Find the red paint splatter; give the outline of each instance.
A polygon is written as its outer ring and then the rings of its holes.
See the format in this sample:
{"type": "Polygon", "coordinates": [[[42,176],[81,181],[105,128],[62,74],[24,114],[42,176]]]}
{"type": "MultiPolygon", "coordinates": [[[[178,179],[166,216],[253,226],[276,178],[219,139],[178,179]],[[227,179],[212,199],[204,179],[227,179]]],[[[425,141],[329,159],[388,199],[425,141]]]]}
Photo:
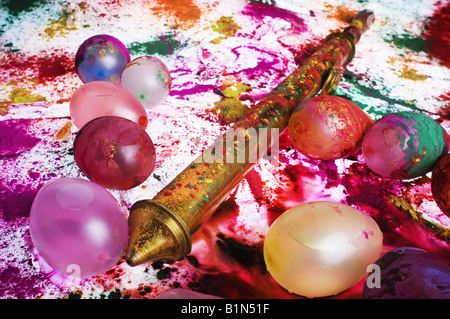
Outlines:
{"type": "Polygon", "coordinates": [[[439,96],[439,99],[443,101],[444,103],[444,107],[439,110],[438,113],[439,117],[435,120],[440,124],[446,120],[450,120],[450,91],[439,96]]]}
{"type": "Polygon", "coordinates": [[[0,56],[0,62],[3,71],[0,74],[0,80],[7,82],[12,80],[20,82],[26,80],[34,79],[40,82],[45,82],[53,80],[58,77],[70,73],[75,72],[74,65],[74,57],[69,54],[59,54],[55,53],[51,55],[39,56],[36,55],[30,56],[20,53],[14,53],[8,52],[0,56]]]}
{"type": "Polygon", "coordinates": [[[427,25],[424,39],[429,43],[429,54],[434,57],[439,59],[443,65],[450,68],[450,3],[446,3],[448,4],[439,8],[434,14],[431,18],[431,22],[427,25]]]}

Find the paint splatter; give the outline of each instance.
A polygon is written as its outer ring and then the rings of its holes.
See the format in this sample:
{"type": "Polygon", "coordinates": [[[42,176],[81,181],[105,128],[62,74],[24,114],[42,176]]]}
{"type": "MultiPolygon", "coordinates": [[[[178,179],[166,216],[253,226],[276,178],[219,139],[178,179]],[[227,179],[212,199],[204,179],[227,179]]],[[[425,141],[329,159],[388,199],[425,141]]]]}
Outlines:
{"type": "Polygon", "coordinates": [[[215,89],[218,94],[222,96],[221,100],[214,103],[214,107],[210,111],[218,115],[219,119],[227,125],[236,122],[246,114],[250,108],[247,104],[245,104],[239,100],[239,98],[243,92],[247,92],[251,89],[250,86],[242,83],[224,83],[220,87],[215,89]]]}
{"type": "Polygon", "coordinates": [[[450,48],[450,3],[447,3],[447,5],[441,7],[435,12],[426,28],[426,31],[424,36],[429,46],[429,54],[434,57],[440,60],[443,65],[450,68],[450,54],[449,56],[450,48]]]}
{"type": "Polygon", "coordinates": [[[416,53],[421,52],[427,52],[428,50],[428,45],[426,41],[421,37],[416,37],[408,33],[403,33],[405,34],[394,34],[391,39],[387,40],[386,41],[393,44],[395,46],[400,49],[406,49],[416,53]]]}
{"type": "Polygon", "coordinates": [[[28,81],[32,79],[42,83],[53,80],[58,77],[75,72],[74,65],[74,54],[60,54],[52,53],[48,55],[38,56],[37,55],[29,56],[18,53],[8,53],[0,55],[0,62],[3,67],[0,73],[0,80],[9,82],[12,79],[17,82],[28,81]]]}
{"type": "Polygon", "coordinates": [[[260,2],[251,2],[246,5],[242,13],[260,22],[266,17],[282,19],[291,23],[291,28],[300,32],[306,31],[307,27],[304,22],[304,19],[295,13],[291,11],[281,8],[273,4],[269,4],[260,2]]]}
{"type": "Polygon", "coordinates": [[[418,71],[407,67],[405,65],[401,71],[399,76],[403,78],[415,81],[423,81],[427,79],[429,77],[426,75],[418,73],[418,71]]]}
{"type": "Polygon", "coordinates": [[[235,23],[233,17],[227,17],[223,16],[218,20],[212,24],[212,30],[218,33],[224,35],[210,41],[213,43],[219,44],[222,39],[235,36],[236,32],[241,29],[241,27],[235,23]]]}
{"type": "Polygon", "coordinates": [[[63,36],[67,34],[71,31],[78,30],[74,21],[77,10],[83,9],[86,7],[86,3],[82,2],[76,7],[71,8],[67,7],[63,8],[60,16],[57,20],[53,20],[49,23],[47,28],[43,31],[51,38],[58,36],[63,36]]]}
{"type": "Polygon", "coordinates": [[[45,0],[17,0],[13,1],[9,0],[11,1],[4,1],[2,5],[3,6],[7,8],[10,13],[11,14],[15,16],[19,15],[23,12],[31,11],[34,8],[45,3],[47,1],[45,0]]]}
{"type": "Polygon", "coordinates": [[[167,33],[167,34],[160,36],[155,40],[146,42],[132,43],[128,48],[130,54],[139,55],[155,55],[168,56],[174,54],[178,50],[182,48],[187,45],[187,43],[183,43],[176,38],[176,34],[172,33],[167,33]]]}
{"type": "Polygon", "coordinates": [[[16,156],[24,152],[28,152],[39,143],[41,139],[34,136],[29,130],[29,128],[32,122],[31,120],[26,119],[24,120],[12,120],[0,121],[0,132],[3,132],[0,136],[0,157],[11,157],[16,156]]]}
{"type": "Polygon", "coordinates": [[[199,20],[202,14],[200,8],[196,5],[194,1],[190,0],[157,0],[157,4],[155,7],[156,14],[161,16],[163,13],[169,21],[172,19],[174,20],[173,24],[177,27],[186,28],[193,26],[195,22],[199,20]]]}

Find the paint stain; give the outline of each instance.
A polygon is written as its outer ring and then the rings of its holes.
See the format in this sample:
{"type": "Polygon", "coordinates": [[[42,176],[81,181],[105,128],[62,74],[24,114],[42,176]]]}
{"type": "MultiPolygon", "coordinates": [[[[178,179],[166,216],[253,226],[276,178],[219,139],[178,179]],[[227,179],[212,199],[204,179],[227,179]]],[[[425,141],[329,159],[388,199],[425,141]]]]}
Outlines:
{"type": "Polygon", "coordinates": [[[345,5],[336,7],[336,6],[329,5],[325,5],[325,7],[329,9],[332,13],[326,16],[331,19],[336,19],[343,23],[348,24],[350,24],[355,16],[357,15],[359,11],[358,10],[354,10],[345,5]]]}
{"type": "Polygon", "coordinates": [[[396,47],[400,49],[404,49],[409,50],[416,53],[421,52],[427,52],[428,50],[428,45],[426,41],[420,37],[413,36],[413,35],[408,33],[404,33],[402,34],[394,35],[393,34],[391,39],[385,39],[386,42],[391,43],[396,47]]]}
{"type": "Polygon", "coordinates": [[[33,135],[29,130],[32,120],[28,119],[20,119],[18,120],[10,120],[0,121],[0,132],[3,132],[0,136],[0,157],[7,157],[16,156],[24,152],[30,151],[34,147],[42,140],[33,135]]]}
{"type": "Polygon", "coordinates": [[[44,4],[48,1],[42,0],[10,0],[8,1],[2,1],[2,2],[1,6],[7,8],[10,14],[17,16],[24,12],[30,11],[31,10],[39,6],[40,5],[44,4]]]}
{"type": "MultiPolygon", "coordinates": [[[[348,71],[344,71],[343,76],[343,80],[347,83],[351,85],[351,89],[343,90],[339,90],[341,96],[348,99],[363,109],[367,106],[352,97],[352,92],[353,90],[359,94],[364,96],[386,102],[390,105],[400,105],[409,109],[412,111],[421,111],[417,106],[412,103],[405,101],[401,99],[391,98],[388,95],[389,92],[386,93],[382,92],[378,89],[371,86],[366,86],[361,84],[358,79],[358,75],[352,73],[348,71]]],[[[385,116],[386,114],[386,110],[371,109],[369,114],[385,116]]]]}
{"type": "Polygon", "coordinates": [[[250,109],[248,105],[245,104],[238,99],[243,92],[247,92],[251,90],[251,86],[241,83],[225,83],[218,89],[218,93],[222,96],[221,100],[214,103],[214,107],[210,111],[217,115],[218,115],[219,119],[226,124],[230,124],[235,122],[242,118],[250,109]]]}
{"type": "MultiPolygon", "coordinates": [[[[24,276],[21,271],[17,266],[9,265],[0,271],[0,284],[2,288],[0,291],[0,298],[9,298],[13,295],[15,299],[22,299],[35,298],[43,293],[45,289],[45,286],[41,284],[46,281],[45,274],[37,274],[29,276],[24,276]]],[[[24,260],[25,264],[28,260],[24,260]]]]}
{"type": "Polygon", "coordinates": [[[9,95],[9,99],[5,100],[0,100],[0,115],[4,115],[8,113],[9,109],[10,106],[16,104],[21,104],[32,103],[40,101],[46,101],[46,98],[40,95],[37,95],[31,94],[31,92],[24,88],[16,88],[11,91],[9,95]]]}
{"type": "Polygon", "coordinates": [[[249,2],[245,7],[242,12],[244,14],[255,20],[259,23],[264,20],[265,17],[277,18],[282,19],[286,21],[291,23],[291,28],[299,32],[307,31],[307,27],[303,19],[293,12],[276,6],[275,4],[271,4],[262,2],[249,2]]]}
{"type": "Polygon", "coordinates": [[[176,35],[172,33],[168,33],[159,37],[155,40],[146,42],[132,43],[128,48],[130,54],[139,55],[153,55],[168,56],[174,54],[178,50],[182,48],[187,45],[187,43],[183,43],[176,39],[176,35]]]}
{"type": "Polygon", "coordinates": [[[31,207],[35,197],[37,193],[37,188],[28,185],[24,185],[17,183],[9,182],[10,185],[0,184],[0,216],[6,221],[10,221],[16,219],[16,218],[29,217],[31,207]]]}
{"type": "Polygon", "coordinates": [[[412,69],[406,66],[404,66],[400,73],[399,77],[415,81],[423,81],[427,79],[428,77],[427,75],[419,74],[417,70],[412,69]]]}
{"type": "Polygon", "coordinates": [[[51,20],[47,27],[44,31],[50,38],[54,38],[56,36],[63,36],[67,34],[71,31],[77,30],[74,21],[77,10],[83,9],[87,6],[85,2],[82,2],[76,6],[78,7],[71,8],[67,7],[63,8],[59,18],[56,20],[51,20]]]}
{"type": "Polygon", "coordinates": [[[431,21],[427,24],[425,33],[424,37],[429,46],[429,52],[430,56],[434,57],[440,60],[443,65],[450,68],[450,3],[447,2],[447,5],[443,6],[436,11],[431,18],[431,21]]]}
{"type": "Polygon", "coordinates": [[[441,123],[445,120],[450,120],[450,91],[446,92],[447,93],[442,94],[438,97],[439,99],[440,100],[444,102],[444,107],[440,108],[438,112],[439,118],[438,118],[435,120],[439,123],[441,123]]]}
{"type": "Polygon", "coordinates": [[[241,29],[241,27],[235,23],[233,17],[228,17],[222,16],[221,18],[211,25],[212,30],[218,33],[223,35],[223,37],[219,37],[211,41],[212,42],[218,44],[222,39],[235,36],[236,32],[241,29]]]}
{"type": "Polygon", "coordinates": [[[27,81],[31,81],[39,83],[45,83],[54,80],[58,77],[66,75],[75,72],[74,65],[74,58],[72,54],[54,54],[43,56],[36,56],[38,55],[29,56],[18,53],[8,53],[0,57],[0,63],[5,71],[0,74],[0,79],[4,81],[13,78],[18,82],[27,81]]]}
{"type": "Polygon", "coordinates": [[[10,93],[9,97],[12,103],[15,104],[20,104],[31,103],[39,101],[46,101],[46,98],[40,95],[36,95],[32,94],[27,89],[23,88],[14,88],[10,93]]]}
{"type": "MultiPolygon", "coordinates": [[[[201,18],[202,12],[195,2],[191,0],[156,0],[157,4],[152,8],[156,11],[155,13],[160,16],[163,15],[168,16],[169,19],[174,19],[174,26],[183,28],[187,28],[191,27],[201,18]]],[[[171,21],[166,21],[169,23],[171,21]]]]}
{"type": "Polygon", "coordinates": [[[62,140],[69,136],[70,132],[71,134],[71,129],[73,125],[72,122],[69,122],[65,124],[57,134],[55,138],[57,139],[55,140],[62,140]]]}

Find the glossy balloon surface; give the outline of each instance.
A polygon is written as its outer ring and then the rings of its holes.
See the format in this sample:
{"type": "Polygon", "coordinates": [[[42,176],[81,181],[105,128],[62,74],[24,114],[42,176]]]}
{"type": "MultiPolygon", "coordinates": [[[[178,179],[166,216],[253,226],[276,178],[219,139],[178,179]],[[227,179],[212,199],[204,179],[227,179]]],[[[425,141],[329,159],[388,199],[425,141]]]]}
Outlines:
{"type": "Polygon", "coordinates": [[[293,145],[303,154],[312,159],[327,160],[332,160],[347,157],[353,155],[360,150],[364,135],[374,122],[367,114],[356,105],[348,100],[337,96],[327,95],[320,95],[306,101],[297,107],[290,118],[288,129],[289,136],[293,145]]]}
{"type": "Polygon", "coordinates": [[[94,119],[85,125],[78,133],[74,142],[74,152],[75,160],[82,173],[92,181],[108,189],[121,190],[129,189],[139,185],[147,179],[153,170],[156,158],[154,143],[144,129],[135,123],[124,118],[111,116],[107,116],[94,119]]]}
{"type": "Polygon", "coordinates": [[[450,154],[447,154],[437,163],[432,172],[431,182],[431,186],[432,194],[436,203],[443,213],[450,217],[450,154]]]}
{"type": "Polygon", "coordinates": [[[128,64],[121,75],[121,85],[130,91],[141,102],[144,107],[150,107],[155,106],[161,103],[166,99],[170,92],[172,81],[170,73],[165,64],[158,58],[150,56],[143,56],[135,59],[128,64]]]}
{"type": "Polygon", "coordinates": [[[351,287],[364,277],[368,265],[375,261],[379,256],[382,246],[382,234],[376,222],[369,216],[350,206],[338,203],[320,201],[302,204],[291,209],[280,215],[270,227],[264,242],[264,257],[268,271],[279,284],[290,292],[307,297],[322,297],[335,295],[351,287]]]}
{"type": "Polygon", "coordinates": [[[145,129],[148,123],[148,117],[145,109],[139,101],[127,90],[118,84],[104,81],[94,81],[85,84],[76,90],[71,99],[70,104],[70,113],[72,121],[77,128],[82,128],[86,123],[95,118],[103,116],[119,116],[130,120],[138,124],[145,129]]]}
{"type": "Polygon", "coordinates": [[[122,255],[128,241],[128,226],[125,214],[115,198],[106,190],[98,185],[87,180],[71,178],[62,178],[50,181],[39,190],[33,202],[30,213],[30,233],[35,247],[40,256],[54,269],[66,275],[80,275],[80,277],[90,277],[105,272],[114,266],[122,255]]]}
{"type": "Polygon", "coordinates": [[[362,153],[366,164],[373,172],[383,177],[395,179],[409,179],[421,176],[431,171],[441,156],[448,152],[446,144],[446,132],[438,123],[428,116],[415,112],[399,112],[384,116],[380,119],[369,129],[364,138],[362,148],[362,153]]]}
{"type": "Polygon", "coordinates": [[[100,34],[91,37],[83,42],[76,53],[75,60],[75,68],[77,73],[81,80],[85,83],[93,81],[110,81],[115,83],[119,83],[121,74],[125,67],[130,61],[130,55],[128,50],[124,44],[119,40],[112,36],[104,34],[100,34]]]}
{"type": "Polygon", "coordinates": [[[382,255],[375,263],[378,267],[378,271],[372,271],[367,277],[363,289],[363,299],[450,299],[450,266],[432,254],[422,249],[411,247],[400,247],[389,251],[382,255]]]}

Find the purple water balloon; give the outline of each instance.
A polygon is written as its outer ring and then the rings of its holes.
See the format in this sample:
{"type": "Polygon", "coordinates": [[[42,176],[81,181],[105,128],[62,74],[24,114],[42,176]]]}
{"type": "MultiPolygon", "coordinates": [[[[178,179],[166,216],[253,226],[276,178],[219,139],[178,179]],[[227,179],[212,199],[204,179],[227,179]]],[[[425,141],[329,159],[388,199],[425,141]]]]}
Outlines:
{"type": "Polygon", "coordinates": [[[81,80],[85,83],[93,81],[110,81],[115,83],[119,83],[121,74],[124,69],[130,60],[130,55],[128,50],[124,44],[119,40],[112,36],[104,34],[100,34],[91,37],[83,42],[76,53],[75,60],[75,68],[77,73],[81,80]]]}
{"type": "Polygon", "coordinates": [[[125,214],[116,199],[106,190],[100,186],[87,180],[72,178],[61,178],[52,181],[43,186],[38,192],[33,202],[30,213],[30,231],[32,240],[39,255],[54,269],[66,275],[79,275],[82,279],[103,273],[113,267],[123,254],[128,238],[128,226],[125,214]]]}

